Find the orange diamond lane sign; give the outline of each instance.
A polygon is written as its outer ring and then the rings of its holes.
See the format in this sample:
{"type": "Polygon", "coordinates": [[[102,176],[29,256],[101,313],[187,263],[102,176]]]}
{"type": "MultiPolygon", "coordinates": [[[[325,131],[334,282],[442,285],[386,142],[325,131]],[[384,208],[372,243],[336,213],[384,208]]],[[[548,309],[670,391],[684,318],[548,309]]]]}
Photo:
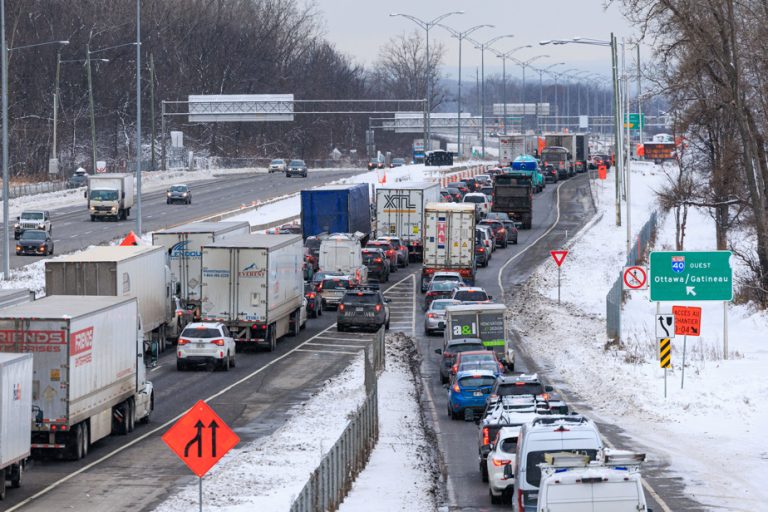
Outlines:
{"type": "Polygon", "coordinates": [[[560,267],[564,261],[569,251],[565,250],[552,250],[550,252],[554,260],[558,267],[560,267]]]}
{"type": "Polygon", "coordinates": [[[240,439],[213,410],[209,405],[202,401],[199,401],[185,414],[161,437],[169,447],[198,477],[202,477],[231,449],[239,443],[240,439]]]}

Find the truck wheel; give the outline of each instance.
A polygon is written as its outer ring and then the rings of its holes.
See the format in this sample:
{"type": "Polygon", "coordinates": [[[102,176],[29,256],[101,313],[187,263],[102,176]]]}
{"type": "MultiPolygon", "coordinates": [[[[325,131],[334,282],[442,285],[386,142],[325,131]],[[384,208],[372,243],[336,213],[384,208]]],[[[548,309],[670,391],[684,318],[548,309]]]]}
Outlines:
{"type": "Polygon", "coordinates": [[[300,330],[300,310],[296,309],[290,316],[289,321],[290,325],[288,335],[294,337],[298,335],[300,330]]]}
{"type": "Polygon", "coordinates": [[[95,215],[90,215],[90,218],[91,222],[94,222],[96,219],[95,215]]]}
{"type": "Polygon", "coordinates": [[[0,500],[5,500],[6,496],[6,469],[4,468],[0,470],[0,500]]]}
{"type": "Polygon", "coordinates": [[[126,427],[127,432],[130,433],[134,431],[135,427],[136,412],[135,407],[135,403],[133,398],[129,398],[126,404],[128,411],[127,421],[128,423],[126,427]]]}
{"type": "Polygon", "coordinates": [[[340,332],[344,332],[345,330],[345,329],[342,325],[337,323],[337,331],[340,332]]]}
{"type": "Polygon", "coordinates": [[[22,486],[23,469],[24,465],[20,462],[20,463],[15,464],[11,467],[10,472],[10,476],[9,480],[11,481],[11,488],[18,488],[22,486]]]}
{"type": "Polygon", "coordinates": [[[274,328],[275,327],[270,327],[268,337],[269,335],[269,351],[273,353],[276,349],[277,340],[276,339],[276,334],[274,328]]]}
{"type": "Polygon", "coordinates": [[[86,457],[88,455],[90,443],[89,434],[89,426],[87,422],[82,422],[82,430],[83,434],[82,439],[82,444],[83,448],[82,449],[83,457],[86,457]]]}
{"type": "Polygon", "coordinates": [[[127,219],[128,216],[130,216],[130,208],[129,208],[124,211],[124,219],[127,219]]]}
{"type": "Polygon", "coordinates": [[[82,459],[83,455],[83,437],[82,426],[81,424],[77,424],[71,434],[69,439],[70,443],[69,450],[70,448],[70,459],[75,461],[82,459]]]}

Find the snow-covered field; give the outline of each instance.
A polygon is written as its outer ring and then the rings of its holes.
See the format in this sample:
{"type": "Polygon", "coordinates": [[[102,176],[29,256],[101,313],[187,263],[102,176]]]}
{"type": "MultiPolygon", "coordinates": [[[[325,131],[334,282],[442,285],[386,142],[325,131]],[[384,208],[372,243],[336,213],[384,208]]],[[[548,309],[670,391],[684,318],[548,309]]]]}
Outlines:
{"type": "MultiPolygon", "coordinates": [[[[628,432],[638,448],[669,464],[670,470],[685,481],[687,494],[717,510],[759,510],[768,502],[768,445],[764,439],[768,426],[768,381],[767,314],[745,305],[729,306],[728,330],[730,351],[728,360],[723,359],[723,303],[675,303],[703,307],[702,337],[688,337],[685,371],[685,389],[681,389],[683,338],[673,339],[672,368],[668,375],[668,398],[664,398],[664,372],[659,366],[654,327],[655,303],[650,302],[648,290],[631,292],[622,312],[622,345],[606,345],[605,318],[605,297],[626,259],[626,226],[615,227],[613,171],[605,183],[596,183],[598,209],[603,213],[601,218],[571,241],[570,251],[562,268],[562,306],[557,306],[557,273],[554,261],[545,262],[526,287],[514,296],[511,307],[522,304],[535,314],[517,319],[527,351],[556,379],[590,405],[597,420],[620,426],[628,432]]],[[[638,162],[632,170],[632,231],[637,232],[657,206],[654,191],[660,189],[666,178],[659,167],[638,162]]],[[[689,210],[685,250],[716,250],[713,221],[705,211],[689,210]]],[[[660,223],[655,250],[674,250],[674,218],[668,214],[660,223]]],[[[661,312],[671,312],[672,304],[662,303],[661,312]]],[[[732,257],[731,264],[739,274],[739,263],[732,257]]]]}

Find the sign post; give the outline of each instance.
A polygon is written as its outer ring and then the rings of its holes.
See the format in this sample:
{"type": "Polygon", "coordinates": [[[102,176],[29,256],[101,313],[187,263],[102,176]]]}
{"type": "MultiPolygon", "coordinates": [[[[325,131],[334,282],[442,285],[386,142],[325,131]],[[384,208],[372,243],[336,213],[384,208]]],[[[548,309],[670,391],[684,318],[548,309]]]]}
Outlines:
{"type": "Polygon", "coordinates": [[[681,388],[682,390],[684,387],[685,361],[686,356],[687,336],[700,336],[701,313],[702,309],[699,307],[690,307],[674,306],[672,308],[675,321],[675,333],[684,335],[684,347],[682,359],[681,388]]]}
{"type": "Polygon", "coordinates": [[[671,340],[668,336],[667,338],[659,338],[660,352],[660,367],[664,369],[664,397],[667,398],[667,371],[671,366],[671,340]]]}
{"type": "Polygon", "coordinates": [[[162,439],[169,447],[199,478],[199,510],[202,512],[202,478],[225,454],[239,442],[239,438],[208,404],[200,400],[186,413],[163,435],[162,439]]]}
{"type": "Polygon", "coordinates": [[[561,266],[565,259],[568,253],[568,250],[552,250],[550,252],[558,268],[558,305],[560,304],[561,292],[561,266]]]}

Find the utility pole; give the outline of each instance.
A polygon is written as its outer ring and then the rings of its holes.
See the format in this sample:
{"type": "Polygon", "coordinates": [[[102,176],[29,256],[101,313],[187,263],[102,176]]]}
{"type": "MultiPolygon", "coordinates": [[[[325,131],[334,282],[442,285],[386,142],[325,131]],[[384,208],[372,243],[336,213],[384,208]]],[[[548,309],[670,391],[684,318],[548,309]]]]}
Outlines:
{"type": "Polygon", "coordinates": [[[61,58],[61,53],[60,49],[57,53],[57,60],[55,76],[55,87],[53,99],[53,131],[52,142],[51,159],[57,159],[57,123],[58,117],[59,95],[60,74],[61,58]]]}
{"type": "Polygon", "coordinates": [[[3,203],[3,229],[4,233],[3,256],[3,280],[10,280],[10,268],[9,264],[10,256],[10,231],[9,204],[9,180],[8,133],[8,53],[6,42],[5,17],[5,0],[0,0],[0,38],[2,41],[0,44],[0,51],[2,54],[0,58],[0,63],[2,106],[2,141],[3,203]]]}
{"type": "Polygon", "coordinates": [[[613,33],[611,33],[610,45],[612,56],[612,73],[614,110],[615,162],[616,167],[615,172],[615,186],[616,226],[621,226],[621,190],[620,179],[622,171],[622,148],[621,139],[622,135],[621,124],[621,104],[619,95],[617,41],[613,33]]]}
{"type": "Polygon", "coordinates": [[[638,114],[640,119],[639,134],[639,142],[641,145],[644,144],[644,123],[642,111],[641,84],[640,49],[640,44],[638,40],[637,47],[637,94],[638,114]]]}
{"type": "Polygon", "coordinates": [[[155,121],[155,100],[154,91],[155,73],[153,54],[150,52],[150,64],[149,68],[150,76],[150,96],[151,130],[151,170],[156,172],[155,138],[156,136],[155,121]]]}
{"type": "Polygon", "coordinates": [[[89,44],[86,44],[86,60],[87,76],[89,96],[89,107],[92,150],[91,172],[96,173],[96,138],[95,119],[94,104],[92,80],[92,74],[90,54],[91,54],[89,44]]]}
{"type": "Polygon", "coordinates": [[[142,234],[142,174],[142,164],[141,129],[141,0],[136,0],[136,110],[136,182],[137,188],[136,203],[137,207],[136,224],[136,233],[139,238],[142,234]]]}

